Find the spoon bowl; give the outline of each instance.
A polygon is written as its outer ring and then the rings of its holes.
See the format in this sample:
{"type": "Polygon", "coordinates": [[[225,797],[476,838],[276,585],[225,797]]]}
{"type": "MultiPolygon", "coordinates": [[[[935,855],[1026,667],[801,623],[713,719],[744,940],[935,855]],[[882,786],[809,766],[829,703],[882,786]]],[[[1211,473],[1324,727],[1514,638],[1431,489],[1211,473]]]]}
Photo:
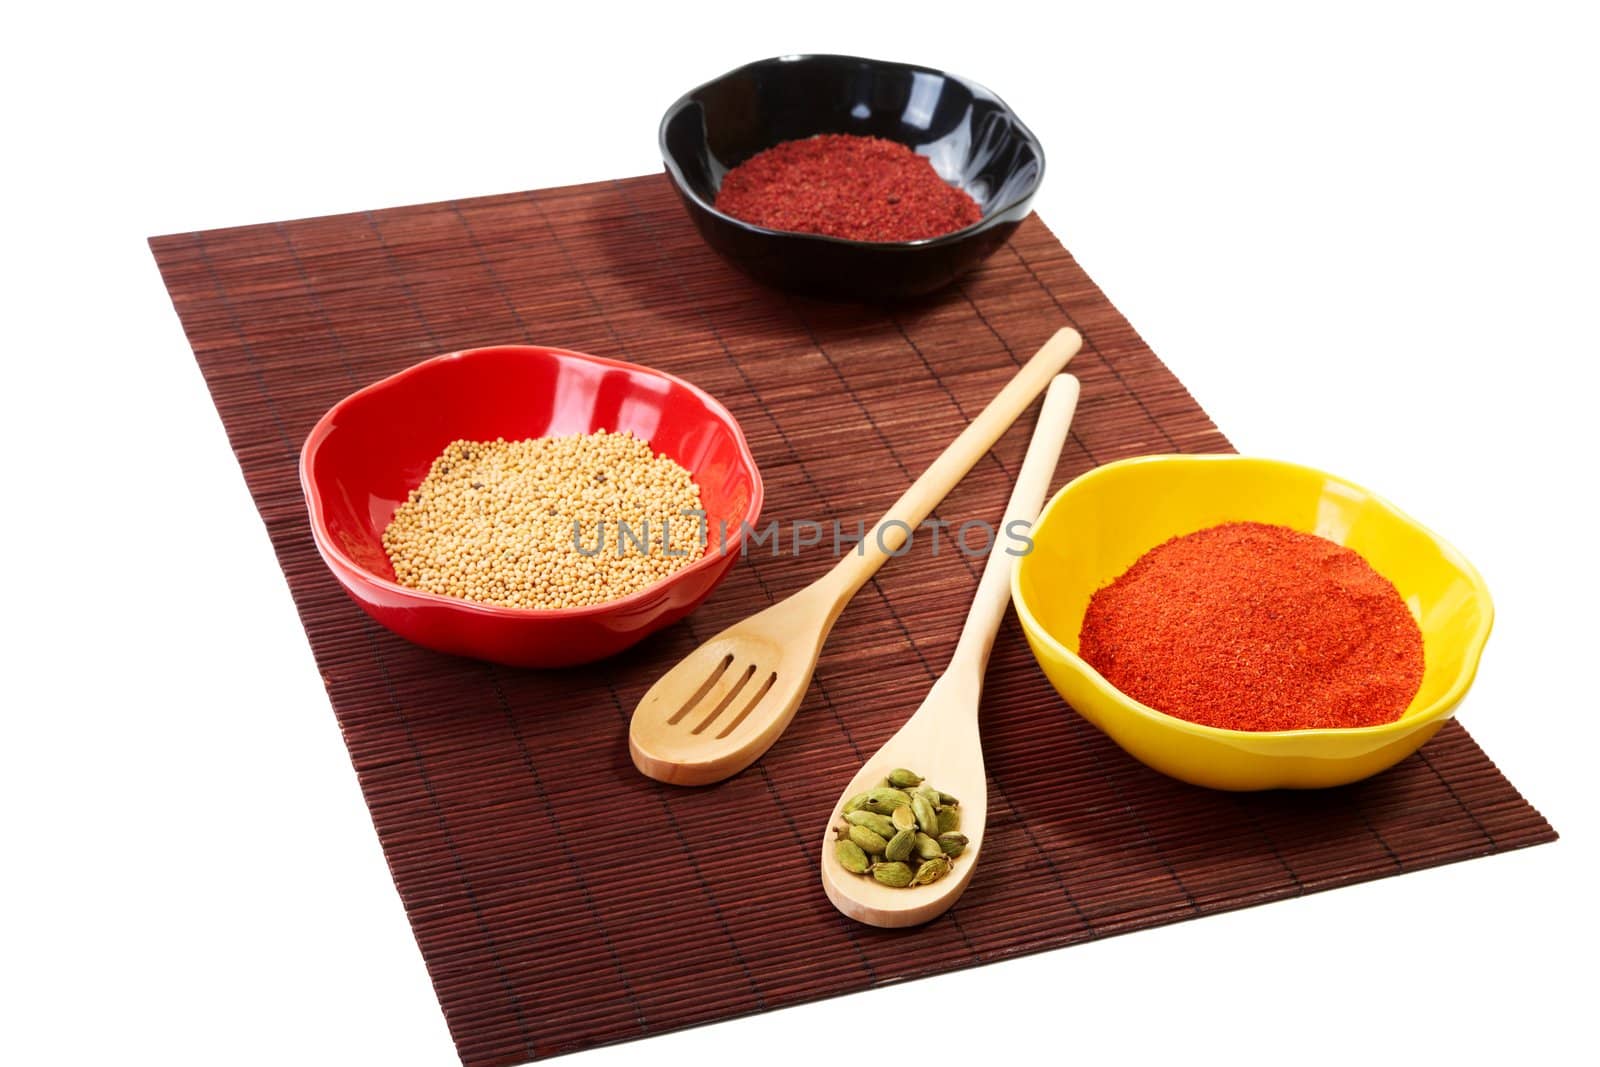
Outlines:
{"type": "Polygon", "coordinates": [[[948,672],[937,681],[915,713],[859,770],[834,805],[822,847],[821,870],[824,890],[835,907],[850,918],[879,927],[896,928],[922,924],[945,912],[964,890],[976,867],[983,841],[987,804],[987,786],[976,713],[982,676],[948,672]],[[925,776],[926,783],[959,799],[960,829],[969,841],[947,875],[934,884],[911,889],[890,887],[844,869],[834,856],[835,827],[842,823],[842,808],[849,798],[880,784],[893,768],[907,767],[925,776]]]}

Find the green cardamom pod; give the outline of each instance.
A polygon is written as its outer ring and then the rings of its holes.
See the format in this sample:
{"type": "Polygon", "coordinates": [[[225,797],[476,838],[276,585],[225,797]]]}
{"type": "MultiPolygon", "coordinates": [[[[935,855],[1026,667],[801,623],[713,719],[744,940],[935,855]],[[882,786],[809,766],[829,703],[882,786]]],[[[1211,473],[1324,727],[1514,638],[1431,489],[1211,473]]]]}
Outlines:
{"type": "Polygon", "coordinates": [[[921,796],[926,799],[930,806],[936,809],[940,803],[940,794],[938,790],[933,789],[925,784],[911,791],[913,796],[921,796]]]}
{"type": "Polygon", "coordinates": [[[951,868],[950,860],[945,857],[937,857],[923,862],[918,868],[912,880],[913,884],[920,885],[927,885],[937,881],[948,873],[951,868]]]}
{"type": "Polygon", "coordinates": [[[848,800],[843,807],[842,812],[845,814],[861,809],[867,802],[870,796],[869,792],[863,792],[855,795],[848,800]]]}
{"type": "Polygon", "coordinates": [[[909,806],[903,805],[896,808],[890,817],[893,825],[896,830],[914,829],[917,825],[915,815],[909,806]]]}
{"type": "Polygon", "coordinates": [[[836,857],[841,866],[852,873],[859,874],[866,873],[870,864],[870,860],[864,850],[850,839],[836,841],[835,850],[836,857]]]}
{"type": "Polygon", "coordinates": [[[909,858],[913,850],[916,831],[912,829],[901,829],[887,843],[884,854],[886,860],[893,861],[903,861],[909,858]]]}
{"type": "Polygon", "coordinates": [[[890,786],[902,789],[906,789],[920,785],[923,781],[922,777],[914,772],[904,768],[896,768],[889,773],[887,780],[890,786]]]}
{"type": "Polygon", "coordinates": [[[958,807],[946,806],[937,810],[938,832],[942,834],[959,830],[960,826],[960,812],[958,807]]]}
{"type": "Polygon", "coordinates": [[[845,819],[851,825],[862,826],[887,839],[895,834],[899,828],[888,817],[866,810],[858,810],[846,814],[845,819]]]}
{"type": "Polygon", "coordinates": [[[867,854],[877,856],[883,854],[887,846],[887,842],[884,837],[863,826],[851,825],[848,835],[849,839],[867,854]]]}
{"type": "Polygon", "coordinates": [[[948,806],[959,806],[959,800],[951,794],[939,792],[940,804],[948,806]]]}
{"type": "Polygon", "coordinates": [[[878,787],[868,791],[868,798],[862,806],[867,809],[886,816],[891,814],[896,807],[910,804],[912,798],[905,792],[896,788],[886,787],[878,787]]]}
{"type": "Polygon", "coordinates": [[[968,838],[964,834],[957,832],[940,833],[937,840],[942,850],[948,857],[953,858],[960,856],[968,843],[968,838]]]}
{"type": "Polygon", "coordinates": [[[881,862],[872,864],[869,871],[875,880],[882,884],[897,888],[905,887],[911,884],[914,874],[911,867],[903,862],[881,862]]]}
{"type": "Polygon", "coordinates": [[[925,832],[931,835],[935,835],[939,833],[937,817],[934,808],[923,795],[917,794],[911,798],[911,809],[919,826],[925,832]]]}
{"type": "Polygon", "coordinates": [[[937,840],[924,833],[918,832],[915,836],[913,846],[916,856],[921,860],[928,860],[944,855],[943,849],[937,840]]]}

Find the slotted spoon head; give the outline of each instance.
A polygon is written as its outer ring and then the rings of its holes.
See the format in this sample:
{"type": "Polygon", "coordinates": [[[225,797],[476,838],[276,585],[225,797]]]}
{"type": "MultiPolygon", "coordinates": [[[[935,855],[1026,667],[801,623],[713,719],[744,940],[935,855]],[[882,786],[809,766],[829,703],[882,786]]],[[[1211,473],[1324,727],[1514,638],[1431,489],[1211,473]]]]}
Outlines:
{"type": "Polygon", "coordinates": [[[759,758],[787,727],[803,699],[832,619],[814,616],[809,600],[793,597],[740,622],[705,642],[655,683],[636,707],[630,726],[629,745],[634,765],[646,776],[671,784],[704,785],[728,778],[759,758]]]}

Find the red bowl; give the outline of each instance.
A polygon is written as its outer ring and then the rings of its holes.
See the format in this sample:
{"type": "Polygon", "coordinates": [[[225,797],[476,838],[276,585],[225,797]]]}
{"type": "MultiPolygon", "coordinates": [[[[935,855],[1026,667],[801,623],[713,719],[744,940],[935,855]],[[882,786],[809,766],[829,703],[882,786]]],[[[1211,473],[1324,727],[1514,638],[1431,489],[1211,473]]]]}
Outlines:
{"type": "Polygon", "coordinates": [[[645,367],[566,350],[529,346],[503,346],[457,352],[433,358],[356,392],[332,408],[315,426],[301,451],[300,474],[315,542],[325,563],[356,602],[379,623],[408,640],[438,650],[526,668],[581,664],[612,655],[688,614],[705,599],[739,557],[745,531],[756,523],[764,499],[761,479],[739,425],[725,408],[705,392],[677,377],[645,367]],[[453,440],[519,439],[600,431],[629,431],[694,474],[711,531],[705,556],[653,586],[608,603],[571,609],[534,610],[485,605],[399,585],[380,537],[399,505],[423,479],[436,456],[453,440]],[[720,523],[727,522],[727,545],[719,544],[720,523]]]}

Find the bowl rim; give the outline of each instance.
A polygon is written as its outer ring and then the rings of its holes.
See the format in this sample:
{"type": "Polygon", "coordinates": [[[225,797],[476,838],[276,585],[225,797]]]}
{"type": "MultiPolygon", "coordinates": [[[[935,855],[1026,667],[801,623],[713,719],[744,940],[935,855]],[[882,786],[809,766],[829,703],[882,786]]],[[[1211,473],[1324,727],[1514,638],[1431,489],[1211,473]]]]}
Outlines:
{"type": "Polygon", "coordinates": [[[722,403],[706,391],[678,376],[652,367],[563,348],[529,344],[503,344],[461,349],[429,357],[350,393],[331,407],[317,422],[302,445],[299,461],[299,475],[314,541],[322,555],[392,595],[413,599],[420,605],[447,607],[477,615],[506,619],[574,620],[604,616],[639,605],[694,574],[723,564],[728,556],[738,557],[744,545],[746,529],[757,523],[764,501],[764,483],[740,424],[722,403]],[[482,603],[408,587],[376,574],[350,557],[327,533],[324,500],[310,470],[321,447],[336,430],[337,417],[352,406],[391,389],[406,379],[426,374],[441,366],[464,362],[486,354],[509,351],[638,372],[674,383],[700,400],[719,423],[731,431],[741,464],[752,479],[752,492],[739,528],[739,536],[680,570],[630,594],[598,604],[558,609],[518,608],[482,603]]]}
{"type": "Polygon", "coordinates": [[[1020,558],[1011,575],[1012,600],[1025,633],[1076,668],[1098,690],[1127,711],[1160,726],[1201,737],[1234,742],[1246,739],[1329,737],[1368,738],[1405,735],[1448,717],[1473,683],[1494,619],[1493,601],[1482,575],[1452,544],[1385,497],[1347,479],[1315,467],[1272,458],[1231,454],[1159,454],[1114,461],[1094,468],[1067,482],[1047,503],[1032,527],[1036,531],[1076,487],[1141,466],[1220,464],[1249,464],[1267,469],[1310,474],[1345,487],[1430,540],[1464,576],[1484,610],[1482,619],[1463,646],[1463,667],[1446,690],[1416,714],[1367,727],[1317,727],[1288,730],[1256,731],[1237,730],[1204,725],[1164,713],[1125,694],[1055,636],[1034,614],[1023,591],[1022,578],[1028,557],[1020,558]]]}
{"type": "Polygon", "coordinates": [[[1006,101],[984,85],[963,76],[925,65],[835,53],[795,53],[769,57],[745,63],[705,81],[684,93],[665,111],[658,127],[658,147],[667,171],[677,189],[703,210],[732,225],[754,234],[802,240],[851,248],[883,250],[917,250],[951,245],[1001,223],[1001,216],[1032,199],[1042,184],[1046,169],[1046,157],[1040,140],[1006,101]],[[667,127],[696,95],[712,86],[754,68],[801,62],[810,60],[840,60],[873,66],[934,74],[959,83],[976,97],[986,97],[1003,109],[1032,148],[1038,160],[1037,174],[1025,190],[981,217],[978,221],[954,231],[912,241],[874,242],[787,230],[773,229],[744,221],[717,209],[697,193],[686,180],[675,156],[667,147],[667,127]]]}

